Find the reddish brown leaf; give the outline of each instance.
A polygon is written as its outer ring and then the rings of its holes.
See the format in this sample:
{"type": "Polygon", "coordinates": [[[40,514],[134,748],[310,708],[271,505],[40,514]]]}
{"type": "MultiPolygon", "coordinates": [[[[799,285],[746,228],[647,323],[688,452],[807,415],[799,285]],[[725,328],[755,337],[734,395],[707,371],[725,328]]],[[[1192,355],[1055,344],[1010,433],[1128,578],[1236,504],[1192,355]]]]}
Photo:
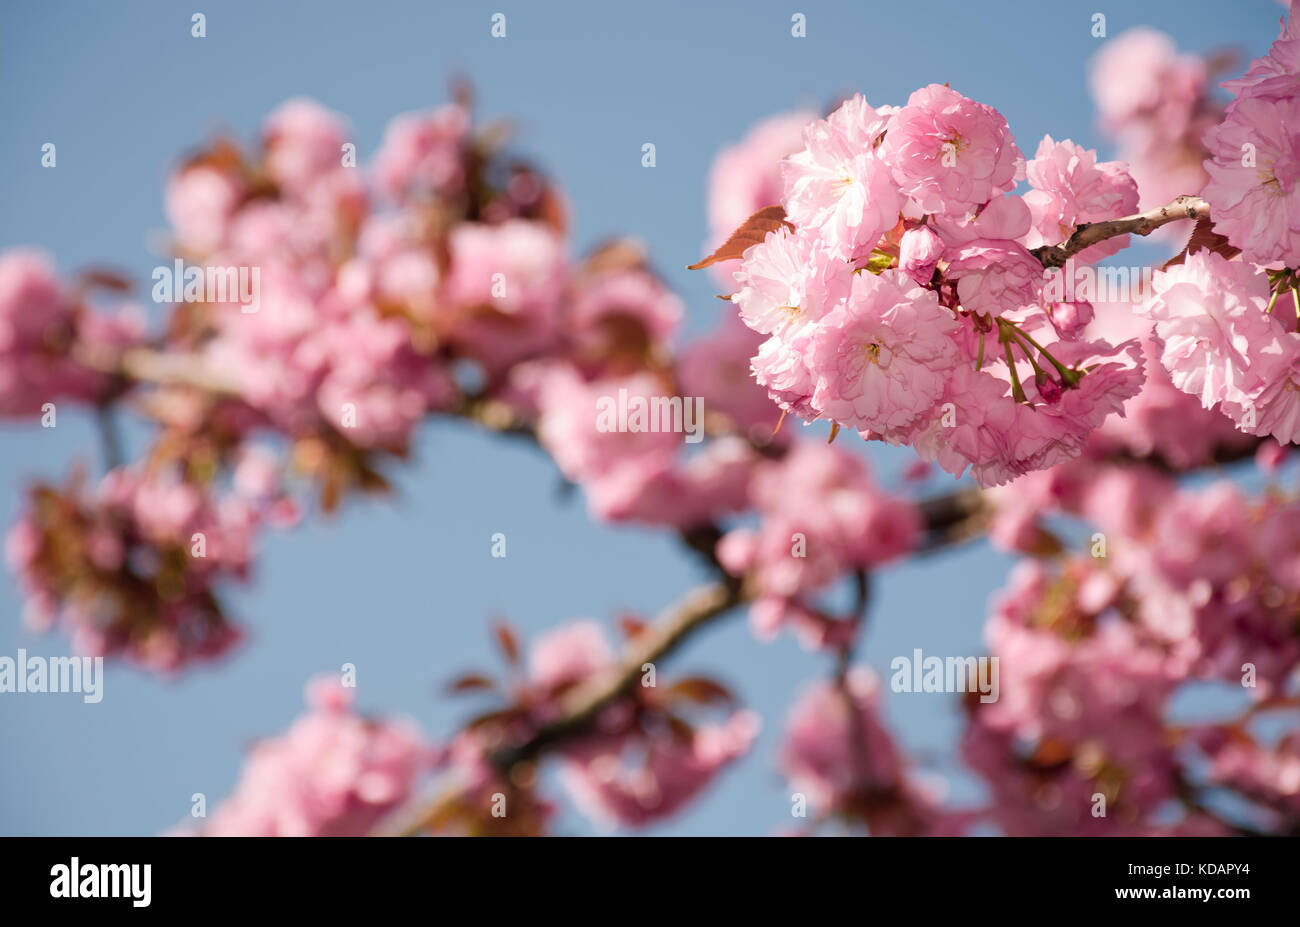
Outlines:
{"type": "Polygon", "coordinates": [[[666,715],[665,720],[671,733],[680,741],[688,744],[694,741],[695,731],[691,725],[682,719],[672,715],[666,715]]]}
{"type": "Polygon", "coordinates": [[[637,637],[646,630],[649,626],[646,622],[634,617],[630,615],[623,615],[618,618],[619,626],[623,634],[629,639],[637,637]]]}
{"type": "Polygon", "coordinates": [[[487,726],[509,724],[525,716],[527,713],[518,707],[513,706],[492,711],[479,715],[470,720],[465,726],[466,730],[472,730],[487,726]]]}
{"type": "Polygon", "coordinates": [[[768,233],[780,229],[783,225],[793,230],[793,226],[786,221],[784,208],[779,205],[763,207],[752,215],[713,253],[699,262],[686,268],[693,270],[705,268],[719,262],[741,258],[744,252],[751,246],[762,242],[768,233]]]}
{"type": "Polygon", "coordinates": [[[358,484],[361,489],[373,493],[386,495],[393,493],[393,487],[386,477],[363,462],[358,473],[358,484]]]}
{"type": "Polygon", "coordinates": [[[496,641],[507,661],[512,665],[518,665],[520,661],[520,650],[517,637],[509,625],[503,621],[494,622],[492,630],[496,641]]]}
{"type": "Polygon", "coordinates": [[[127,292],[131,290],[132,284],[129,278],[113,269],[97,267],[92,267],[84,270],[80,273],[79,278],[82,284],[89,287],[112,290],[118,292],[127,292]]]}
{"type": "Polygon", "coordinates": [[[1188,256],[1204,249],[1220,255],[1229,260],[1240,254],[1240,250],[1232,246],[1226,237],[1214,231],[1212,219],[1206,217],[1198,219],[1186,245],[1181,251],[1162,266],[1162,270],[1183,263],[1188,256]]]}
{"type": "Polygon", "coordinates": [[[731,692],[724,686],[712,680],[702,677],[688,677],[679,680],[670,687],[669,692],[675,696],[704,705],[713,704],[733,704],[735,700],[731,692]]]}
{"type": "Polygon", "coordinates": [[[494,690],[495,682],[485,674],[473,673],[467,673],[453,679],[447,686],[447,690],[452,693],[460,693],[473,691],[494,690]]]}

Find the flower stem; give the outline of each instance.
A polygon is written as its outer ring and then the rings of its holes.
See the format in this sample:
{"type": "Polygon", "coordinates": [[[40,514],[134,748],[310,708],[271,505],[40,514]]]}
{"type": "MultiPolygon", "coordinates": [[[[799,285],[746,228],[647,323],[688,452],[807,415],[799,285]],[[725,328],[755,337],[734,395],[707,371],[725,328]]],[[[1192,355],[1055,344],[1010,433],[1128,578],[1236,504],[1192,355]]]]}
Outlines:
{"type": "Polygon", "coordinates": [[[1080,371],[1065,366],[1028,334],[1018,328],[1015,324],[999,319],[999,325],[1004,327],[1025,346],[1027,344],[1037,350],[1058,372],[1067,388],[1076,386],[1084,374],[1080,371]]]}
{"type": "Polygon", "coordinates": [[[1020,382],[1012,352],[1011,341],[1008,337],[1002,339],[1004,345],[1006,358],[1010,373],[1013,397],[1016,401],[1028,404],[1028,400],[1020,382]]]}

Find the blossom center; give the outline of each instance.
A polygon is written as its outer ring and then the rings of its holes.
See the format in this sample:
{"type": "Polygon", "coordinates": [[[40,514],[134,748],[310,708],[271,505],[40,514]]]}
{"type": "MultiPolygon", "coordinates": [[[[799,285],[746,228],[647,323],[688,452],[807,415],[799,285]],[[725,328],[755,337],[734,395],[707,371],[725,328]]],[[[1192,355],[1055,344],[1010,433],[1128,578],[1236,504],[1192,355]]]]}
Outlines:
{"type": "Polygon", "coordinates": [[[1258,175],[1260,179],[1261,186],[1268,189],[1270,195],[1276,197],[1280,197],[1284,195],[1281,183],[1276,174],[1276,170],[1273,162],[1269,162],[1267,167],[1258,171],[1258,175]]]}
{"type": "MultiPolygon", "coordinates": [[[[869,363],[881,366],[881,353],[884,346],[878,342],[869,342],[861,346],[862,353],[866,358],[869,363]]],[[[890,355],[886,348],[886,350],[884,361],[884,365],[887,367],[890,355]]]]}

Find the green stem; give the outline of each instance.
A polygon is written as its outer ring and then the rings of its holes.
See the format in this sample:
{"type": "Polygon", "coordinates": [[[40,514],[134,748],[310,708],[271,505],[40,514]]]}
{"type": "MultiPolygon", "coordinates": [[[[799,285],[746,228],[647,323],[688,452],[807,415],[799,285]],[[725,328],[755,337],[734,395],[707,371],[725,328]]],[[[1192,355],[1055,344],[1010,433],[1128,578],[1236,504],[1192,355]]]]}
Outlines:
{"type": "Polygon", "coordinates": [[[1026,342],[1039,352],[1056,370],[1068,388],[1076,386],[1082,377],[1083,373],[1063,365],[1035,340],[1012,323],[999,319],[999,325],[1003,326],[1024,343],[1026,342]]]}
{"type": "Polygon", "coordinates": [[[1014,359],[1012,354],[1011,343],[1010,339],[1003,339],[1007,363],[1009,368],[1013,397],[1016,401],[1028,404],[1028,400],[1020,382],[1014,359]]]}

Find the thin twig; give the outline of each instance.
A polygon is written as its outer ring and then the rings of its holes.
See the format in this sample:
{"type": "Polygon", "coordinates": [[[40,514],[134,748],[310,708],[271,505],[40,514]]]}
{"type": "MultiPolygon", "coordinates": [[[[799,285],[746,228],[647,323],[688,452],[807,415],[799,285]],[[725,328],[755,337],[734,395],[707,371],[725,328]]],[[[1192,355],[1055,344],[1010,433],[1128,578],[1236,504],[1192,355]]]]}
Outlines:
{"type": "Polygon", "coordinates": [[[1195,220],[1208,217],[1210,213],[1208,204],[1198,196],[1184,195],[1159,208],[1117,219],[1080,224],[1065,242],[1057,245],[1040,247],[1032,252],[1045,268],[1063,267],[1068,259],[1091,246],[1122,234],[1148,235],[1153,231],[1172,222],[1187,219],[1195,220]]]}
{"type": "Polygon", "coordinates": [[[124,456],[120,437],[114,412],[111,406],[104,404],[95,407],[95,419],[104,456],[105,470],[112,470],[122,466],[124,462],[124,456]]]}
{"type": "MultiPolygon", "coordinates": [[[[740,581],[728,580],[699,588],[668,609],[649,627],[629,640],[618,662],[606,672],[596,674],[566,693],[557,719],[540,727],[522,742],[499,748],[488,756],[491,763],[506,775],[514,765],[528,760],[552,746],[582,733],[603,709],[631,691],[643,673],[645,665],[654,663],[675,649],[690,635],[745,601],[746,593],[740,581]]],[[[449,804],[459,800],[461,791],[453,784],[437,791],[431,800],[399,814],[395,823],[381,829],[384,835],[411,836],[424,832],[449,804]]]]}

